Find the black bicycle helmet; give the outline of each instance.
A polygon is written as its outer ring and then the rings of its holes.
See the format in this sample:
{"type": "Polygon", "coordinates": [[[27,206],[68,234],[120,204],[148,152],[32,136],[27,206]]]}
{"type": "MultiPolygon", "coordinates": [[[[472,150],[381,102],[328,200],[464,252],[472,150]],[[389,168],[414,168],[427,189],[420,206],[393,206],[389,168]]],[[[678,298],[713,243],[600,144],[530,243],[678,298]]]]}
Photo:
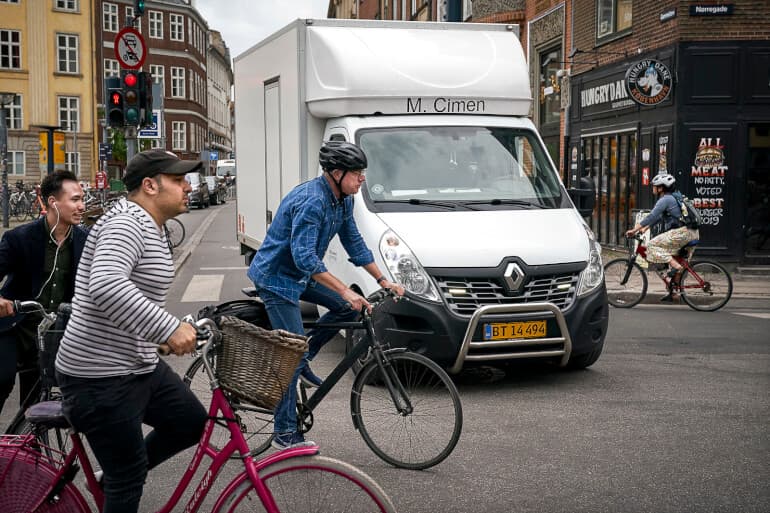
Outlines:
{"type": "Polygon", "coordinates": [[[363,151],[355,144],[343,141],[326,141],[319,150],[319,161],[321,166],[324,171],[330,172],[336,169],[344,171],[352,171],[365,169],[367,166],[367,158],[363,151]]]}

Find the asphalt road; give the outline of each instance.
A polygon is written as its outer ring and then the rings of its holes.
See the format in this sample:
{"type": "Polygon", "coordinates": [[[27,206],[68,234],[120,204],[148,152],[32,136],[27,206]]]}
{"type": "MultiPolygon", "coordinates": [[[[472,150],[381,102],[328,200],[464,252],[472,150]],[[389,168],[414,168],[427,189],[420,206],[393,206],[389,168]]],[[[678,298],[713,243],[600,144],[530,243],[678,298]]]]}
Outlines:
{"type": "MultiPolygon", "coordinates": [[[[531,362],[507,369],[464,373],[456,378],[463,403],[465,422],[462,438],[453,454],[442,464],[425,472],[394,469],[378,459],[365,445],[352,426],[349,411],[350,375],[340,382],[316,412],[316,424],[308,437],[320,444],[322,453],[354,464],[374,477],[390,494],[399,511],[406,512],[641,512],[767,512],[770,503],[769,422],[770,358],[768,348],[770,325],[770,301],[732,300],[721,312],[699,314],[685,306],[643,305],[630,310],[611,309],[610,329],[604,354],[590,370],[570,373],[531,362]]],[[[195,311],[204,305],[239,298],[239,288],[247,285],[244,264],[234,240],[234,205],[230,204],[185,214],[187,226],[209,226],[194,250],[185,258],[170,296],[169,309],[177,315],[195,311]]],[[[151,512],[160,508],[189,461],[190,451],[150,473],[141,511],[151,512]]],[[[320,375],[328,374],[342,356],[343,346],[337,341],[325,347],[313,365],[320,375]]],[[[169,362],[182,373],[191,359],[170,357],[169,362]]],[[[232,462],[220,477],[220,486],[235,473],[237,462],[232,462]]],[[[0,418],[0,425],[7,421],[7,410],[0,418]]]]}

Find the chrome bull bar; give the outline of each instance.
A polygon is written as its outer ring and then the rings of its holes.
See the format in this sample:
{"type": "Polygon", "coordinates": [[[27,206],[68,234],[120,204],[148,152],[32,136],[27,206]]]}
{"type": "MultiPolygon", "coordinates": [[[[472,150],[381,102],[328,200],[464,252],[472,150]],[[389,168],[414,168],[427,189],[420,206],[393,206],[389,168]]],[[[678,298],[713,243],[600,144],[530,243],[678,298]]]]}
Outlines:
{"type": "Polygon", "coordinates": [[[460,372],[466,361],[487,361],[504,360],[520,358],[532,358],[561,356],[560,365],[565,367],[571,354],[572,345],[570,336],[565,319],[560,309],[552,303],[542,302],[505,305],[492,305],[482,306],[473,313],[467,327],[466,332],[454,364],[448,369],[449,373],[455,374],[460,372]],[[562,337],[515,339],[492,341],[473,341],[473,336],[481,318],[487,315],[529,313],[547,312],[553,315],[559,327],[562,337]],[[528,345],[542,345],[563,344],[563,348],[538,351],[515,352],[505,351],[505,348],[528,345]],[[500,348],[501,352],[487,352],[483,354],[468,354],[470,350],[478,348],[500,348]]]}

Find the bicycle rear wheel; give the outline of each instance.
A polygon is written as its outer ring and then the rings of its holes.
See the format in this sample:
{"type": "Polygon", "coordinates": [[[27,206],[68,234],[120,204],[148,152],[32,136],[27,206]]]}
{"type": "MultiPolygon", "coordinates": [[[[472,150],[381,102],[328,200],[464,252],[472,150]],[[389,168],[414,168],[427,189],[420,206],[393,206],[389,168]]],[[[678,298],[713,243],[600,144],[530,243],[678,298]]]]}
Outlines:
{"type": "Polygon", "coordinates": [[[168,232],[169,243],[175,248],[181,245],[184,240],[186,233],[184,225],[177,218],[171,218],[166,221],[166,228],[168,232]]]}
{"type": "MultiPolygon", "coordinates": [[[[396,511],[390,499],[381,487],[370,477],[356,468],[346,463],[326,457],[317,455],[291,458],[271,464],[259,472],[260,477],[264,482],[281,513],[320,512],[351,513],[387,513],[396,511]]],[[[261,501],[251,482],[247,478],[224,501],[216,513],[235,513],[264,511],[261,501]]]]}
{"type": "MultiPolygon", "coordinates": [[[[354,423],[366,443],[378,456],[391,465],[409,469],[424,469],[434,466],[449,456],[459,440],[463,424],[461,403],[456,387],[447,374],[433,361],[422,355],[410,352],[385,353],[392,372],[391,378],[399,381],[407,397],[398,400],[408,399],[412,410],[406,413],[398,412],[376,359],[372,358],[359,373],[353,385],[351,397],[351,411],[354,423]]],[[[398,391],[394,391],[395,396],[399,397],[398,391]]]]}
{"type": "Polygon", "coordinates": [[[636,262],[632,262],[629,268],[629,260],[620,258],[612,260],[605,265],[604,270],[608,301],[613,306],[619,308],[630,308],[638,304],[646,295],[648,284],[646,274],[636,262]]]}
{"type": "MultiPolygon", "coordinates": [[[[229,401],[244,437],[251,450],[251,454],[255,456],[267,450],[270,446],[274,430],[274,415],[272,411],[229,397],[229,401]]],[[[198,357],[192,363],[185,373],[183,380],[204,405],[210,404],[212,394],[208,377],[203,366],[202,357],[198,357]]],[[[210,442],[216,449],[220,449],[230,440],[230,433],[224,426],[217,424],[214,428],[210,442]]],[[[232,458],[241,458],[236,452],[232,458]]]]}
{"type": "Polygon", "coordinates": [[[679,284],[682,299],[692,308],[699,311],[714,311],[724,306],[730,299],[733,288],[731,276],[725,268],[719,264],[709,261],[703,261],[691,264],[690,270],[685,270],[679,284]]]}
{"type": "MultiPolygon", "coordinates": [[[[0,475],[4,479],[0,479],[0,510],[4,513],[26,513],[33,511],[34,505],[38,502],[52,482],[56,474],[55,470],[46,460],[46,456],[28,449],[15,447],[11,437],[0,439],[0,475]]],[[[64,485],[62,489],[56,496],[45,502],[39,508],[34,509],[35,513],[90,513],[90,509],[80,493],[70,481],[64,485]]]]}

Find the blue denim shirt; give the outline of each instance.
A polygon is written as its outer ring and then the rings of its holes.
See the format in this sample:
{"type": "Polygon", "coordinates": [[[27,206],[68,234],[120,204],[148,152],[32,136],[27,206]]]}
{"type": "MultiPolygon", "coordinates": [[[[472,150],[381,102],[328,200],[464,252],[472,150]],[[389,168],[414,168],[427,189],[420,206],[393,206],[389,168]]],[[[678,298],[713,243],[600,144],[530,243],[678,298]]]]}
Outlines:
{"type": "Polygon", "coordinates": [[[337,234],[349,257],[349,261],[358,267],[374,262],[373,254],[364,242],[353,218],[353,198],[348,196],[338,201],[324,175],[297,186],[282,200],[263,242],[251,263],[247,275],[258,289],[264,288],[296,304],[311,279],[311,275],[328,271],[322,260],[333,237],[337,234]]]}
{"type": "Polygon", "coordinates": [[[680,227],[679,218],[681,215],[681,208],[677,200],[673,194],[669,193],[665,193],[656,203],[651,212],[640,222],[641,226],[648,226],[653,225],[662,220],[664,224],[664,231],[680,227]]]}

